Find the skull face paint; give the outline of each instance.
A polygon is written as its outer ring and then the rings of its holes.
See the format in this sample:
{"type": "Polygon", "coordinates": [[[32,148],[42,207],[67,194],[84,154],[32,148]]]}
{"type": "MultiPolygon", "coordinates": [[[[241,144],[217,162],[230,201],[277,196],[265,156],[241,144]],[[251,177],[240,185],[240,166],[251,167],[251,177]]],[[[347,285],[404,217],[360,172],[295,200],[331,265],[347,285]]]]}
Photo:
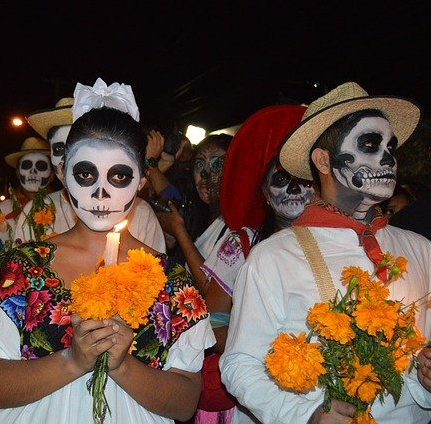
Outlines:
{"type": "Polygon", "coordinates": [[[396,184],[397,163],[393,155],[397,145],[397,140],[387,120],[381,117],[363,117],[358,122],[340,143],[337,152],[332,159],[332,170],[335,177],[342,185],[370,200],[376,203],[391,197],[396,184]]]}
{"type": "Polygon", "coordinates": [[[220,180],[224,162],[224,158],[226,151],[214,145],[210,145],[196,155],[194,162],[194,179],[196,188],[202,201],[208,204],[213,204],[218,202],[220,187],[220,180]]]}
{"type": "Polygon", "coordinates": [[[55,173],[59,178],[58,169],[59,165],[63,158],[64,153],[65,149],[65,143],[68,135],[70,131],[71,125],[67,125],[58,127],[49,139],[49,142],[51,150],[51,162],[55,173]]]}
{"type": "Polygon", "coordinates": [[[108,141],[92,140],[84,140],[79,142],[77,148],[68,154],[65,166],[65,180],[73,208],[80,220],[91,229],[95,231],[108,231],[115,225],[124,220],[131,208],[139,188],[140,176],[138,165],[123,148],[110,145],[108,141]]]}
{"type": "Polygon", "coordinates": [[[291,176],[287,171],[277,164],[273,163],[269,169],[262,187],[264,195],[274,212],[280,227],[286,227],[292,221],[302,214],[306,205],[312,201],[314,194],[314,188],[312,182],[291,176]]]}
{"type": "Polygon", "coordinates": [[[22,187],[29,192],[37,192],[40,188],[44,188],[49,184],[52,171],[51,164],[48,156],[42,153],[32,152],[24,155],[20,160],[17,169],[19,179],[22,187]]]}

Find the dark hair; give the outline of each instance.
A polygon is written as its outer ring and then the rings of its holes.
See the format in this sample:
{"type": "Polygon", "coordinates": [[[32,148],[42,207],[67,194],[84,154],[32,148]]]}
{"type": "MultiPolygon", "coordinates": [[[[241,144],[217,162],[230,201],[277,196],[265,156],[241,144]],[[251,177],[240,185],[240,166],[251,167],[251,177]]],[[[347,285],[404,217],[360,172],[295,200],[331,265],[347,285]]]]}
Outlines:
{"type": "Polygon", "coordinates": [[[213,145],[226,151],[228,148],[233,136],[223,133],[221,134],[216,134],[210,135],[206,137],[196,145],[194,146],[193,151],[193,160],[195,159],[197,154],[210,145],[213,145]]]}
{"type": "Polygon", "coordinates": [[[140,124],[127,113],[116,109],[105,107],[93,109],[79,117],[72,125],[66,141],[65,159],[74,144],[84,139],[93,138],[119,145],[127,151],[138,164],[142,176],[144,165],[144,154],[146,147],[147,141],[140,124]]]}
{"type": "Polygon", "coordinates": [[[320,148],[329,152],[330,159],[334,156],[339,146],[339,143],[346,137],[362,118],[369,117],[382,117],[387,119],[381,111],[376,109],[365,109],[346,115],[335,122],[324,131],[318,138],[311,148],[309,156],[309,162],[312,173],[313,179],[316,182],[320,182],[318,171],[311,158],[311,154],[315,148],[320,148]]]}

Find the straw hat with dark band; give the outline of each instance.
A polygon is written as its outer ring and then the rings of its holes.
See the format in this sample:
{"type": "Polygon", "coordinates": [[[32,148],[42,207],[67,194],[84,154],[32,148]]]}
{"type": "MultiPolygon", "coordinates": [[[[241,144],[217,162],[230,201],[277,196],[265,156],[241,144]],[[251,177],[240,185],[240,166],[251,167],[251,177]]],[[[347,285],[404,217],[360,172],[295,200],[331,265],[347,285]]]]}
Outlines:
{"type": "Polygon", "coordinates": [[[6,155],[4,159],[7,164],[14,168],[16,168],[19,159],[23,156],[29,153],[41,153],[46,154],[49,158],[50,154],[50,147],[48,143],[44,140],[40,138],[36,137],[30,137],[25,139],[19,151],[6,155]]]}
{"type": "Polygon", "coordinates": [[[55,126],[72,125],[72,107],[74,100],[73,98],[63,98],[58,101],[53,109],[42,110],[34,112],[26,118],[30,126],[40,135],[45,139],[47,139],[47,135],[50,129],[55,126]]]}
{"type": "Polygon", "coordinates": [[[244,226],[257,227],[263,223],[266,211],[265,205],[266,201],[261,189],[262,181],[267,164],[277,153],[280,145],[285,137],[300,121],[306,107],[298,105],[276,105],[264,108],[256,112],[245,121],[234,136],[226,153],[221,180],[220,197],[220,207],[226,223],[230,229],[236,230],[244,226]]]}
{"type": "Polygon", "coordinates": [[[382,112],[389,122],[394,133],[398,140],[398,147],[404,143],[414,131],[421,117],[421,111],[418,105],[412,101],[404,98],[392,96],[369,96],[356,82],[346,82],[310,104],[305,113],[300,124],[289,134],[279,152],[281,165],[290,173],[298,177],[311,180],[312,175],[309,163],[309,155],[312,146],[320,135],[334,123],[343,117],[357,111],[368,109],[376,109],[382,112]]]}

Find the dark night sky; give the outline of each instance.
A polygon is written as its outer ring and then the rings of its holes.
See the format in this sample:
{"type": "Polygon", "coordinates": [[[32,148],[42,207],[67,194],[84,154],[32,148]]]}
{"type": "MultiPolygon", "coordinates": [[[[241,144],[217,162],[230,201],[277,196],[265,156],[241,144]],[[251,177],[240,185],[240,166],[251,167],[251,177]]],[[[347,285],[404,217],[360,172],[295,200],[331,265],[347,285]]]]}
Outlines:
{"type": "Polygon", "coordinates": [[[27,135],[35,135],[29,127],[12,131],[7,126],[7,119],[12,113],[26,115],[36,110],[51,108],[60,97],[72,96],[77,81],[91,86],[99,76],[108,83],[121,82],[131,85],[140,108],[142,122],[168,128],[176,124],[183,127],[190,123],[213,130],[237,124],[262,107],[284,101],[309,102],[339,84],[348,81],[356,81],[371,94],[395,94],[413,98],[423,105],[425,114],[431,113],[430,17],[431,1],[296,1],[286,0],[238,1],[232,0],[204,1],[88,1],[79,1],[20,1],[8,6],[2,4],[0,34],[2,42],[0,91],[1,155],[16,150],[27,135]],[[313,88],[312,82],[319,82],[318,88],[313,88]]]}

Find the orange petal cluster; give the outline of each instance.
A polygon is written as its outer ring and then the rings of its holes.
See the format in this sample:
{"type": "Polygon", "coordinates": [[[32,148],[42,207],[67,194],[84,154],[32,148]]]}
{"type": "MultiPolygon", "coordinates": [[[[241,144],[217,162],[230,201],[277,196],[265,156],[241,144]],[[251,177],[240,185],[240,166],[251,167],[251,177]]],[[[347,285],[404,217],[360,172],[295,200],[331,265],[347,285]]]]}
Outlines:
{"type": "Polygon", "coordinates": [[[315,331],[319,333],[323,337],[330,340],[334,340],[340,342],[341,344],[345,344],[354,338],[355,334],[351,327],[351,318],[346,314],[331,311],[328,303],[316,303],[314,307],[310,309],[307,316],[307,320],[310,325],[314,327],[315,331]]]}
{"type": "Polygon", "coordinates": [[[51,208],[45,208],[45,209],[35,212],[33,218],[35,223],[43,226],[52,224],[54,220],[54,216],[52,212],[51,208]]]}
{"type": "Polygon", "coordinates": [[[272,344],[272,351],[266,355],[266,367],[270,373],[281,387],[294,390],[300,392],[304,392],[309,390],[316,386],[319,376],[326,373],[326,369],[322,366],[324,359],[320,351],[320,343],[308,343],[306,339],[305,332],[301,332],[298,337],[292,334],[280,333],[272,344]]]}
{"type": "Polygon", "coordinates": [[[117,314],[134,329],[146,323],[149,310],[166,283],[166,278],[163,268],[160,264],[160,260],[142,249],[129,249],[127,261],[119,264],[102,267],[88,275],[83,275],[71,282],[72,303],[70,310],[77,313],[84,319],[102,319],[109,318],[117,314]]]}

